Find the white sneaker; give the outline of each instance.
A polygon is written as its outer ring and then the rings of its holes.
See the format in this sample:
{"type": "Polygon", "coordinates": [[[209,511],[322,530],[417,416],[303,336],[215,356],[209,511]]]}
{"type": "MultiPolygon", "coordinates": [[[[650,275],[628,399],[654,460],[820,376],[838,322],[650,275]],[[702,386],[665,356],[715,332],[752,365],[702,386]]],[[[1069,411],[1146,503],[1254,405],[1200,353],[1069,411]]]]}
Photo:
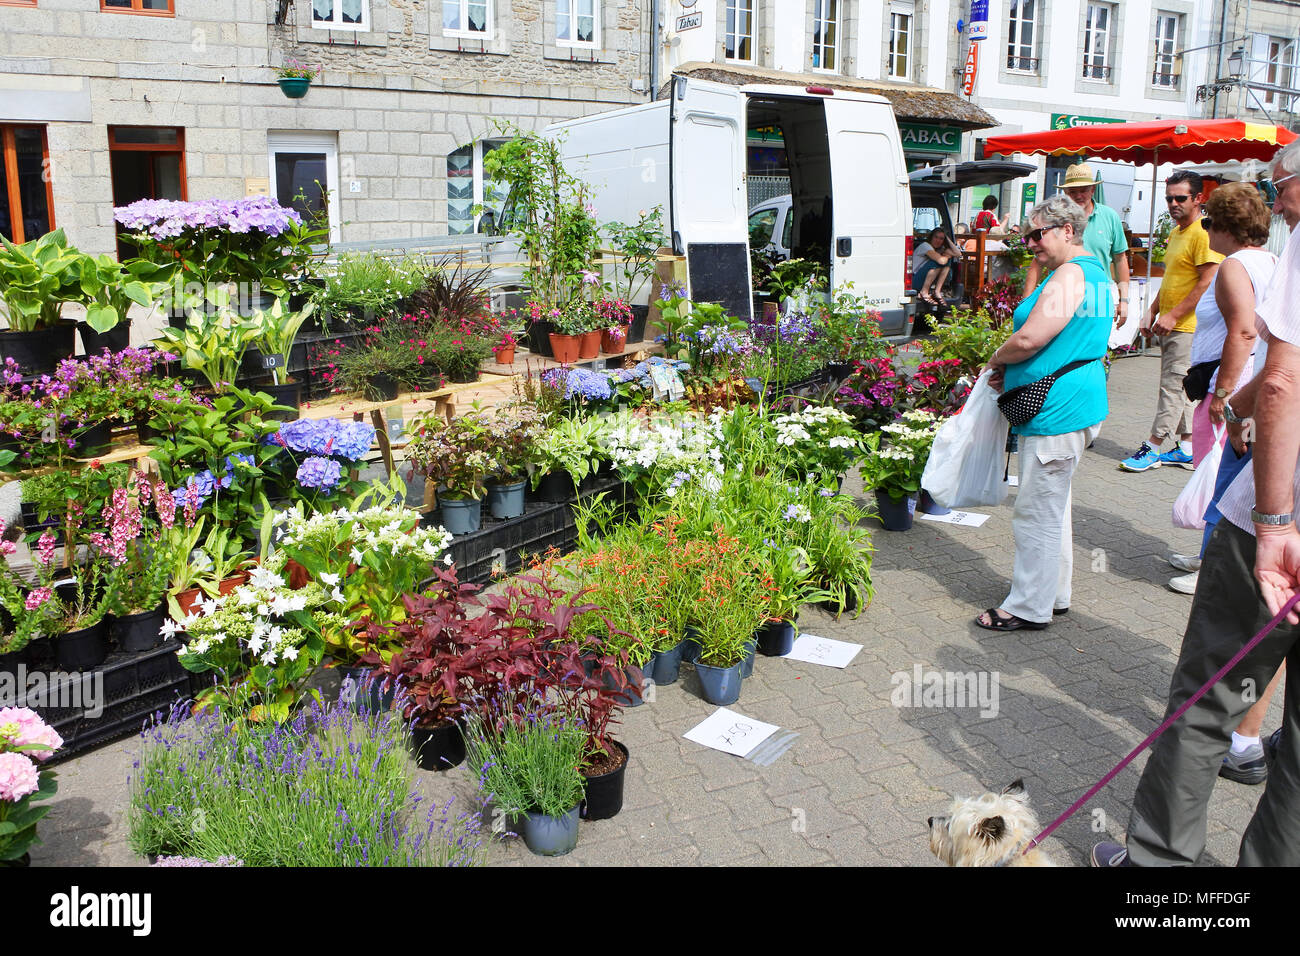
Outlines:
{"type": "Polygon", "coordinates": [[[1173,578],[1169,581],[1168,585],[1170,589],[1178,593],[1189,595],[1194,595],[1196,588],[1199,575],[1198,571],[1189,574],[1173,578]]]}
{"type": "Polygon", "coordinates": [[[1194,572],[1198,571],[1201,565],[1201,560],[1199,556],[1195,555],[1186,555],[1174,553],[1169,556],[1168,561],[1171,566],[1178,570],[1186,572],[1194,572]]]}

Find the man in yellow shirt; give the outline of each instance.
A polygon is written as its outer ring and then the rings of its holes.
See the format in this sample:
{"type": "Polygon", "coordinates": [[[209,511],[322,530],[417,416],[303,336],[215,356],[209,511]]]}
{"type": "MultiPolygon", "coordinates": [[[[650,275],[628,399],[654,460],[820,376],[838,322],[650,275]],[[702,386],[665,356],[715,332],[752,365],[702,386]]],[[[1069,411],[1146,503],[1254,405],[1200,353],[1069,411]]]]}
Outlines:
{"type": "Polygon", "coordinates": [[[1164,259],[1165,270],[1158,296],[1141,322],[1141,333],[1154,337],[1161,351],[1161,369],[1157,410],[1149,440],[1143,443],[1135,454],[1119,464],[1123,470],[1138,472],[1165,465],[1178,465],[1190,470],[1194,469],[1191,443],[1193,404],[1186,396],[1182,383],[1190,364],[1191,344],[1196,325],[1195,307],[1211,282],[1223,256],[1209,249],[1208,235],[1201,224],[1202,178],[1194,172],[1179,170],[1166,181],[1165,199],[1175,228],[1171,231],[1164,259]],[[1167,437],[1176,442],[1171,450],[1161,455],[1159,449],[1167,437]]]}

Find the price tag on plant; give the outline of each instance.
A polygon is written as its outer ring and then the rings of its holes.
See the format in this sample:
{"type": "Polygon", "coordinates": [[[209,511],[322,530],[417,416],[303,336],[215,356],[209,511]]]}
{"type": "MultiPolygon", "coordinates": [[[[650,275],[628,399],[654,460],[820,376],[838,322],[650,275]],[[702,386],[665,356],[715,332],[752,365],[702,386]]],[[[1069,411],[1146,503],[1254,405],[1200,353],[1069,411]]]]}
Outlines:
{"type": "Polygon", "coordinates": [[[725,708],[719,708],[714,714],[684,734],[684,738],[710,748],[741,757],[745,757],[757,746],[781,728],[777,726],[750,718],[725,708]]]}
{"type": "Polygon", "coordinates": [[[825,638],[811,634],[804,633],[799,635],[789,653],[784,656],[788,659],[834,667],[844,669],[856,656],[864,645],[825,638]]]}
{"type": "Polygon", "coordinates": [[[272,370],[281,367],[283,363],[283,356],[279,355],[267,355],[263,354],[261,361],[262,367],[266,370],[272,370]]]}

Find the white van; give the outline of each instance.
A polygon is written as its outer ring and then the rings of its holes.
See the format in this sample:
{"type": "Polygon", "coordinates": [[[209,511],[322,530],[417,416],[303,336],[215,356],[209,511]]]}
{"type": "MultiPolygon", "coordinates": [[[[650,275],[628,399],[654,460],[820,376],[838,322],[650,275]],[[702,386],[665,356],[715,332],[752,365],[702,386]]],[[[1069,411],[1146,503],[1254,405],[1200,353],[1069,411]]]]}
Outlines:
{"type": "Polygon", "coordinates": [[[675,253],[686,256],[689,294],[695,299],[722,303],[732,315],[752,317],[746,163],[748,130],[775,127],[782,132],[790,175],[792,222],[788,240],[793,255],[826,263],[833,288],[847,282],[881,312],[881,333],[892,335],[905,332],[903,238],[910,233],[912,216],[907,175],[898,128],[890,103],[882,97],[815,86],[805,88],[773,85],[730,86],[675,75],[669,99],[554,124],[545,133],[558,139],[562,156],[571,173],[591,185],[599,221],[635,221],[640,211],[662,205],[675,253]]]}

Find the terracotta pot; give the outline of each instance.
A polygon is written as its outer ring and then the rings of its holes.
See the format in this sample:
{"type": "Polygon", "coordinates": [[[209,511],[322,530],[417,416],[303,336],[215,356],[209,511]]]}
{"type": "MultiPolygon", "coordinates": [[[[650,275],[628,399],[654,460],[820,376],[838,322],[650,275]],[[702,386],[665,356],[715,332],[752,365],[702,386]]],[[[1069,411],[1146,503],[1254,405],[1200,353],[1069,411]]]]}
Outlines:
{"type": "Polygon", "coordinates": [[[513,364],[515,356],[515,347],[497,349],[495,352],[496,361],[500,364],[505,365],[509,365],[513,364]]]}
{"type": "Polygon", "coordinates": [[[581,339],[579,353],[579,358],[584,360],[597,358],[600,352],[601,334],[600,330],[593,330],[583,333],[581,339]]]}
{"type": "Polygon", "coordinates": [[[550,333],[549,338],[555,360],[563,364],[571,364],[579,359],[581,337],[572,335],[562,335],[555,333],[550,333]]]}
{"type": "Polygon", "coordinates": [[[606,330],[601,332],[601,351],[607,354],[623,354],[626,335],[615,337],[606,330]]]}
{"type": "MultiPolygon", "coordinates": [[[[180,592],[177,596],[178,604],[183,615],[187,615],[192,612],[193,608],[203,600],[205,596],[203,591],[196,587],[180,592]]],[[[237,587],[247,582],[248,574],[244,572],[240,572],[230,578],[223,580],[219,588],[219,594],[223,596],[228,594],[237,587]]]]}

